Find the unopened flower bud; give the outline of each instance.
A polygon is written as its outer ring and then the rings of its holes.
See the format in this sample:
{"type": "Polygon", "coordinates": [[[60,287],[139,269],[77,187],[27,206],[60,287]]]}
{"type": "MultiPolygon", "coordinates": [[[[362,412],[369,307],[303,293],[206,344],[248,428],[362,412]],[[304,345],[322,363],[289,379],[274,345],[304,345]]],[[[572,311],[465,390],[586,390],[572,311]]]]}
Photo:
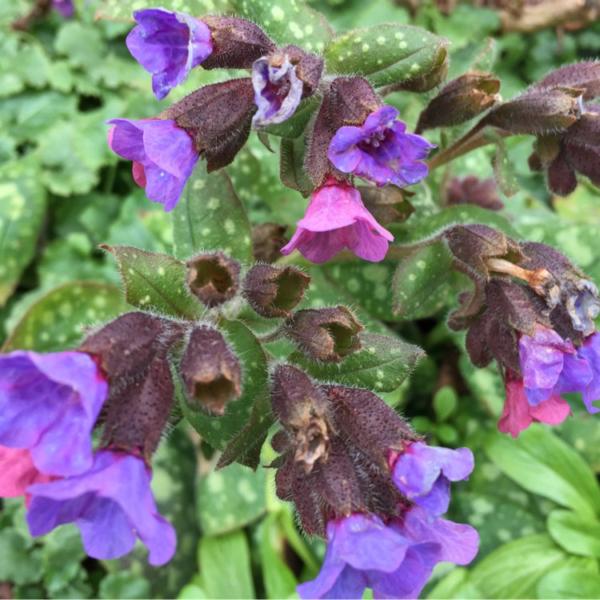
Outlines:
{"type": "Polygon", "coordinates": [[[565,130],[576,122],[581,114],[581,91],[576,89],[562,88],[541,90],[537,89],[531,89],[513,100],[500,104],[484,117],[480,125],[494,126],[505,130],[513,134],[540,134],[565,130]]]}
{"type": "Polygon", "coordinates": [[[310,282],[310,277],[298,269],[290,266],[282,268],[266,265],[255,265],[248,273],[243,284],[243,292],[245,297],[255,311],[262,316],[267,318],[286,317],[290,315],[291,311],[301,300],[310,282]]]}
{"type": "Polygon", "coordinates": [[[199,255],[187,261],[187,282],[192,293],[199,298],[202,303],[210,308],[217,306],[233,298],[238,291],[240,267],[239,263],[220,252],[199,255]]]}
{"type": "Polygon", "coordinates": [[[581,90],[582,94],[584,100],[589,100],[600,95],[600,61],[585,61],[561,67],[553,71],[540,81],[534,85],[535,88],[544,89],[559,87],[566,87],[581,90]]]}
{"type": "Polygon", "coordinates": [[[273,223],[262,223],[253,227],[252,232],[252,237],[253,255],[255,260],[268,263],[274,263],[280,256],[280,249],[286,244],[287,240],[284,236],[288,226],[273,223]]]}
{"type": "Polygon", "coordinates": [[[500,88],[500,81],[492,75],[487,73],[471,72],[463,75],[445,85],[436,97],[432,99],[421,114],[416,128],[416,132],[438,127],[458,125],[475,117],[495,104],[498,99],[498,92],[500,88]]]}
{"type": "Polygon", "coordinates": [[[206,159],[208,173],[223,167],[231,163],[246,141],[250,132],[252,117],[256,109],[254,102],[252,82],[250,78],[240,78],[201,87],[167,109],[161,116],[166,119],[172,119],[193,138],[196,150],[206,159]]]}
{"type": "Polygon", "coordinates": [[[181,364],[181,373],[185,386],[189,406],[195,409],[199,408],[216,415],[223,415],[229,402],[239,398],[241,394],[241,367],[238,359],[229,347],[219,331],[209,326],[198,326],[192,331],[182,357],[181,364]]]}
{"type": "MultiPolygon", "coordinates": [[[[308,376],[301,370],[288,365],[282,365],[277,367],[273,374],[271,399],[273,410],[288,434],[289,442],[294,448],[294,461],[301,464],[306,473],[310,472],[317,461],[327,459],[329,444],[330,426],[327,411],[327,400],[320,388],[316,387],[308,376]]],[[[283,444],[281,439],[279,446],[283,444]]]]}
{"type": "Polygon", "coordinates": [[[148,462],[169,422],[174,395],[174,387],[168,360],[169,349],[185,334],[181,324],[161,317],[141,312],[131,312],[121,316],[87,337],[79,349],[95,356],[107,376],[110,386],[110,394],[103,411],[103,444],[134,453],[141,453],[148,462]]]}
{"type": "Polygon", "coordinates": [[[245,19],[234,17],[210,15],[202,18],[203,22],[210,28],[213,47],[212,53],[202,64],[204,69],[227,68],[250,69],[254,61],[274,50],[276,44],[254,23],[245,19]]]}
{"type": "Polygon", "coordinates": [[[345,357],[359,349],[361,344],[358,334],[363,328],[350,310],[342,305],[332,308],[298,310],[285,324],[285,333],[306,355],[315,360],[331,362],[339,362],[345,357]]]}
{"type": "Polygon", "coordinates": [[[498,195],[495,179],[491,178],[482,180],[474,176],[468,176],[464,178],[454,178],[450,181],[446,190],[446,201],[448,205],[469,204],[476,205],[489,210],[501,210],[504,206],[498,195]]]}

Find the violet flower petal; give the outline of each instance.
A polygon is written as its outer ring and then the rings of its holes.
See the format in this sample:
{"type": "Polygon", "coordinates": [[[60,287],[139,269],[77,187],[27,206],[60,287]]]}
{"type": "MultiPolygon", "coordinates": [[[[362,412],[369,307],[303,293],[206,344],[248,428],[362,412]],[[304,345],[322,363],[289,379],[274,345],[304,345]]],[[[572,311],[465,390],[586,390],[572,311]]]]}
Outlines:
{"type": "Polygon", "coordinates": [[[18,351],[0,357],[0,444],[11,448],[28,449],[36,468],[46,474],[69,475],[81,472],[89,468],[92,462],[91,432],[108,392],[108,386],[90,355],[78,352],[62,352],[47,354],[18,351]]]}
{"type": "Polygon", "coordinates": [[[73,522],[80,528],[86,551],[95,558],[114,558],[128,552],[133,545],[132,531],[136,534],[149,549],[149,563],[155,565],[167,563],[174,553],[176,542],[174,529],[159,514],[150,489],[150,475],[142,460],[134,456],[105,450],[98,452],[94,458],[94,465],[87,473],[45,484],[34,484],[27,489],[33,498],[28,515],[28,521],[32,535],[43,535],[62,523],[73,522]],[[113,541],[106,534],[108,530],[119,538],[113,541]]]}
{"type": "Polygon", "coordinates": [[[174,12],[159,8],[134,11],[134,17],[138,24],[127,36],[126,44],[130,52],[143,68],[152,74],[152,88],[157,99],[163,99],[172,89],[186,80],[192,68],[199,65],[211,54],[213,49],[210,30],[205,23],[186,14],[174,12]]]}

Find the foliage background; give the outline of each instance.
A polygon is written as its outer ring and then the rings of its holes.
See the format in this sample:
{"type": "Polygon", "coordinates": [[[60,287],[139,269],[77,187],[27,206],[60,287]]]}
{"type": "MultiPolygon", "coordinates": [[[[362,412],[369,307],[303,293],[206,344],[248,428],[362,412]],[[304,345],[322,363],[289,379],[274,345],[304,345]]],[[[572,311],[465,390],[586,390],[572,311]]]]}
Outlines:
{"type": "MultiPolygon", "coordinates": [[[[28,1],[0,2],[0,306],[0,337],[5,349],[55,350],[73,345],[88,325],[105,320],[125,309],[115,262],[98,249],[98,243],[133,245],[151,251],[170,251],[173,241],[170,219],[132,183],[128,164],[119,161],[107,150],[105,120],[120,116],[140,118],[161,110],[150,92],[149,76],[129,57],[123,41],[130,24],[94,19],[99,3],[80,1],[76,18],[66,21],[54,14],[25,33],[7,32],[10,22],[27,11],[28,1]]],[[[382,395],[435,443],[452,446],[467,445],[476,453],[476,469],[469,482],[456,485],[449,517],[478,527],[483,542],[478,559],[470,568],[439,569],[425,594],[429,598],[600,598],[600,486],[600,426],[573,403],[575,416],[554,431],[534,426],[515,441],[495,433],[495,424],[504,399],[502,384],[495,367],[475,371],[464,354],[462,336],[448,331],[444,321],[464,280],[440,278],[440,257],[427,255],[428,269],[419,269],[415,258],[394,275],[396,264],[337,264],[313,270],[312,302],[315,306],[342,301],[353,306],[371,331],[386,331],[423,347],[429,354],[397,391],[382,395]]],[[[218,598],[293,597],[296,582],[316,575],[325,546],[298,533],[291,507],[275,498],[272,470],[252,471],[236,464],[214,473],[216,455],[190,431],[180,426],[164,442],[156,459],[154,487],[161,509],[178,529],[179,547],[173,563],[155,571],[146,566],[142,550],[123,560],[100,562],[86,558],[74,527],[63,527],[39,541],[28,537],[20,502],[4,501],[0,516],[0,597],[100,598],[141,598],[145,597],[218,598]]],[[[533,138],[515,137],[509,141],[507,157],[497,157],[493,148],[484,148],[453,163],[451,172],[437,173],[414,189],[415,214],[393,231],[400,240],[415,239],[453,221],[484,221],[523,237],[556,245],[600,285],[600,204],[597,192],[585,182],[567,199],[550,198],[541,175],[530,173],[526,163],[533,138]],[[495,169],[506,208],[497,214],[467,205],[451,208],[441,206],[440,184],[451,175],[493,176],[495,169]]],[[[447,16],[427,1],[415,17],[389,0],[314,0],[312,5],[325,13],[337,31],[389,21],[418,24],[450,40],[450,78],[470,68],[488,69],[501,77],[503,98],[510,98],[554,67],[600,54],[600,22],[580,31],[498,35],[499,19],[495,11],[461,3],[447,16]]],[[[292,225],[302,213],[306,201],[278,181],[279,163],[255,137],[228,170],[253,224],[274,221],[292,225]]],[[[431,94],[395,93],[388,98],[412,126],[431,94]]],[[[185,85],[171,94],[170,101],[226,74],[196,71],[185,85]]],[[[210,0],[190,0],[190,4],[210,11],[210,0]]],[[[262,463],[272,458],[267,446],[262,463]]],[[[437,132],[430,139],[444,145],[437,132]]]]}

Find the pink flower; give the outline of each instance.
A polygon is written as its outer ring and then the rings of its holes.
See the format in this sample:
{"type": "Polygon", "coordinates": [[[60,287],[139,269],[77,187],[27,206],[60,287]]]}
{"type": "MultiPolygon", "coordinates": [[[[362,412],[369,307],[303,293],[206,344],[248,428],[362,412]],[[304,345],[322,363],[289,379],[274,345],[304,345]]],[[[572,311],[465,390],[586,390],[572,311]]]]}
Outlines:
{"type": "Polygon", "coordinates": [[[280,251],[286,255],[297,249],[308,259],[316,263],[324,263],[346,247],[357,256],[371,262],[378,262],[384,259],[388,248],[389,242],[393,240],[393,235],[378,223],[365,207],[358,191],[352,185],[330,178],[313,193],[304,217],[297,224],[297,229],[291,241],[280,251]]]}
{"type": "Polygon", "coordinates": [[[27,487],[35,483],[44,483],[51,481],[52,477],[44,474],[37,470],[33,463],[29,450],[23,449],[16,449],[0,446],[0,497],[17,497],[25,495],[25,491],[27,487]]]}
{"type": "Polygon", "coordinates": [[[553,394],[547,399],[534,406],[528,402],[523,380],[508,375],[506,383],[506,399],[503,412],[498,423],[498,430],[516,437],[533,422],[541,422],[550,425],[557,425],[563,422],[570,414],[570,405],[557,394],[553,394]]]}

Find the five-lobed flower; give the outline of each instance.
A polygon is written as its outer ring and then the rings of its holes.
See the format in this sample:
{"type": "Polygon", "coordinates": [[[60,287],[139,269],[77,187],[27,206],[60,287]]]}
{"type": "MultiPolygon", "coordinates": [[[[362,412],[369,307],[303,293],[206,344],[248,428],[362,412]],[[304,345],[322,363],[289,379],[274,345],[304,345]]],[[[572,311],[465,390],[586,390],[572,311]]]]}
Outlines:
{"type": "Polygon", "coordinates": [[[152,86],[156,98],[161,100],[176,86],[184,82],[193,68],[199,65],[212,53],[213,47],[210,29],[205,23],[184,13],[174,12],[161,8],[152,8],[134,11],[133,15],[137,24],[127,36],[126,43],[130,52],[143,68],[152,74],[152,86]]]}
{"type": "Polygon", "coordinates": [[[297,248],[304,257],[316,263],[326,262],[346,247],[357,256],[374,263],[384,259],[393,235],[378,223],[365,207],[357,189],[348,183],[329,178],[324,184],[313,193],[304,217],[297,224],[297,230],[288,244],[280,250],[285,256],[297,248]]]}

